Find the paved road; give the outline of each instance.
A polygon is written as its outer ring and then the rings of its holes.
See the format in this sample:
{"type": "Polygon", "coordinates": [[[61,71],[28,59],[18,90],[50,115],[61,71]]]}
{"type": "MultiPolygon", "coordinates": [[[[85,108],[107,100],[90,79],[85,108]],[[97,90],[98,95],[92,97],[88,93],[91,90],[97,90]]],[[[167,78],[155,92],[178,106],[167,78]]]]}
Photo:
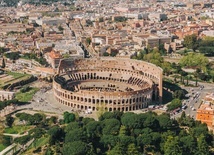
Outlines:
{"type": "MultiPolygon", "coordinates": [[[[204,86],[204,88],[202,89],[199,87],[181,87],[187,90],[190,95],[189,99],[183,100],[183,102],[182,103],[187,105],[187,108],[183,111],[185,111],[186,115],[188,115],[194,118],[196,118],[196,112],[197,110],[200,106],[202,102],[202,99],[207,95],[205,94],[214,92],[214,84],[201,83],[200,81],[199,86],[204,86]],[[193,97],[196,96],[198,97],[193,97]]],[[[172,118],[176,118],[181,116],[181,112],[177,114],[173,116],[172,117],[172,118]]]]}
{"type": "MultiPolygon", "coordinates": [[[[55,99],[53,94],[53,90],[51,89],[46,91],[42,89],[36,93],[33,98],[31,102],[31,104],[20,106],[19,105],[17,109],[30,109],[28,110],[29,112],[27,113],[31,113],[33,111],[31,110],[37,111],[41,111],[46,113],[49,114],[57,115],[59,119],[61,119],[63,118],[63,114],[65,111],[72,112],[70,108],[62,104],[58,103],[55,99]]],[[[96,119],[97,119],[97,114],[93,112],[92,114],[85,114],[83,111],[78,113],[80,115],[78,116],[89,117],[96,119]]],[[[25,112],[27,111],[25,110],[24,110],[25,112]]]]}
{"type": "Polygon", "coordinates": [[[13,134],[3,133],[3,135],[8,136],[10,136],[14,138],[21,137],[27,135],[28,133],[26,131],[26,133],[19,135],[21,134],[13,134]]]}

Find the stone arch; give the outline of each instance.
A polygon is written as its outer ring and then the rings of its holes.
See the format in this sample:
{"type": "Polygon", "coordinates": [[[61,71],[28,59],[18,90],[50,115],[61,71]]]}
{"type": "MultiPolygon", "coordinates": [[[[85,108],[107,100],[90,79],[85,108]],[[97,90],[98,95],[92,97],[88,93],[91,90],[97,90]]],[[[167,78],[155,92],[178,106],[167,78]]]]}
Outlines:
{"type": "Polygon", "coordinates": [[[127,110],[125,111],[129,111],[129,108],[128,107],[124,108],[127,110]]]}

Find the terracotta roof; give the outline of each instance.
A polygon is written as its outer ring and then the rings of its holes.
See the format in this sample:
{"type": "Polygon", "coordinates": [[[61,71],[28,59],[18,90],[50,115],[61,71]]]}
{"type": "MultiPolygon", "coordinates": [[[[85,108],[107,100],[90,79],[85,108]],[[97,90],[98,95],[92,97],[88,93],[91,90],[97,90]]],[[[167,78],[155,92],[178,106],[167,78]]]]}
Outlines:
{"type": "Polygon", "coordinates": [[[52,50],[49,54],[49,56],[53,59],[61,58],[61,54],[58,52],[52,50]]]}

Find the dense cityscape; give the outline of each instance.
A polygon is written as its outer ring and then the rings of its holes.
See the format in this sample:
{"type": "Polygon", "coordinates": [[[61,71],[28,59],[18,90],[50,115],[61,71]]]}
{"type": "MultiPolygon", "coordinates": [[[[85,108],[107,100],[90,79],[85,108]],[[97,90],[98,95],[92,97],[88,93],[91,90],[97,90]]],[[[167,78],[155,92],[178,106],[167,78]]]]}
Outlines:
{"type": "Polygon", "coordinates": [[[214,0],[110,0],[106,1],[102,0],[0,0],[0,155],[111,155],[214,155],[214,0]]]}

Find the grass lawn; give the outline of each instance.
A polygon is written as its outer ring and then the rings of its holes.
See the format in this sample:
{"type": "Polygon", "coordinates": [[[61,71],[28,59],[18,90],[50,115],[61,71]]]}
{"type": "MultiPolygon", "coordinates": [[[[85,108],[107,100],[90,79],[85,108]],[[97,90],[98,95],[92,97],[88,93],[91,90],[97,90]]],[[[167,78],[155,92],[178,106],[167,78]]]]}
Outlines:
{"type": "Polygon", "coordinates": [[[0,86],[2,87],[8,84],[12,84],[19,81],[27,79],[32,75],[20,73],[14,72],[9,72],[9,71],[5,73],[8,77],[7,79],[3,80],[0,82],[0,86]]]}
{"type": "Polygon", "coordinates": [[[30,101],[33,97],[33,95],[40,89],[38,88],[30,88],[30,90],[26,92],[23,93],[21,92],[16,93],[16,99],[17,99],[21,102],[26,102],[30,101]]]}
{"type": "Polygon", "coordinates": [[[23,153],[25,154],[33,154],[33,151],[40,147],[42,147],[47,144],[48,144],[49,138],[49,136],[45,135],[45,136],[35,140],[30,146],[27,150],[27,151],[23,153]]]}
{"type": "Polygon", "coordinates": [[[34,146],[36,148],[41,147],[46,144],[48,143],[49,138],[47,135],[46,137],[42,137],[34,141],[33,145],[31,146],[34,146]]]}
{"type": "Polygon", "coordinates": [[[7,74],[13,76],[13,78],[16,78],[14,79],[20,78],[24,76],[27,76],[29,74],[25,74],[14,72],[7,72],[7,74]]]}
{"type": "Polygon", "coordinates": [[[24,132],[29,130],[30,129],[34,127],[30,126],[26,126],[20,125],[18,126],[14,126],[10,128],[5,128],[4,133],[13,134],[20,134],[24,132]]]}
{"type": "Polygon", "coordinates": [[[2,144],[0,144],[0,152],[6,148],[7,147],[2,144]]]}

